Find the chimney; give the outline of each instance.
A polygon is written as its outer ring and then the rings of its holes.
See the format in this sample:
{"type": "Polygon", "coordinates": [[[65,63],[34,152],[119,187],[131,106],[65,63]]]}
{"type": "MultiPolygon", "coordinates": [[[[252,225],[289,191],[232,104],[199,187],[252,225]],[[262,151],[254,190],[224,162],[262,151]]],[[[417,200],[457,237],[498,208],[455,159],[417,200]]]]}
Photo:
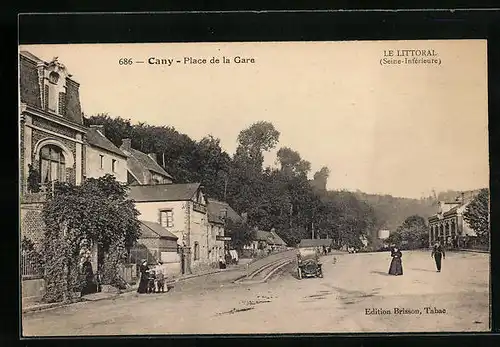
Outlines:
{"type": "Polygon", "coordinates": [[[104,136],[105,136],[105,130],[104,125],[90,125],[90,128],[96,129],[98,131],[104,136]]]}
{"type": "Polygon", "coordinates": [[[131,139],[129,138],[124,138],[123,140],[122,138],[122,143],[121,148],[125,150],[130,150],[131,148],[131,139]]]}
{"type": "Polygon", "coordinates": [[[157,158],[156,153],[149,153],[148,156],[157,163],[157,158]]]}

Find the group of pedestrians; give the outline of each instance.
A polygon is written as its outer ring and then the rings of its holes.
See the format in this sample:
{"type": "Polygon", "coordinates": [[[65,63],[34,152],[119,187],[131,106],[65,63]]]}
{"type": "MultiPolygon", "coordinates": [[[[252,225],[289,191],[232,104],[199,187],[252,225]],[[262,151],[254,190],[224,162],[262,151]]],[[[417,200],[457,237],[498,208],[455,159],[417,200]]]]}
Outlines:
{"type": "MultiPolygon", "coordinates": [[[[403,275],[402,258],[402,252],[398,247],[394,246],[391,249],[391,255],[392,259],[390,265],[388,273],[390,275],[398,276],[403,275]]],[[[437,272],[441,272],[442,260],[446,259],[445,258],[445,251],[440,241],[436,241],[432,249],[431,258],[434,258],[435,263],[437,272]]]]}
{"type": "Polygon", "coordinates": [[[150,269],[146,260],[143,261],[140,267],[140,279],[139,286],[137,291],[139,294],[150,293],[165,293],[165,278],[163,272],[158,266],[156,270],[154,269],[150,269]]]}

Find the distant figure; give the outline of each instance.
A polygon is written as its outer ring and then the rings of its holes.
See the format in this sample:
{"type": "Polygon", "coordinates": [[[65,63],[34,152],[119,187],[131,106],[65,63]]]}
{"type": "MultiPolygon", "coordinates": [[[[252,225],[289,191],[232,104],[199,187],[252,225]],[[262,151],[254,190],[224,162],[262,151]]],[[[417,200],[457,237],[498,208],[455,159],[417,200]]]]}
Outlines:
{"type": "Polygon", "coordinates": [[[402,254],[400,250],[396,247],[394,247],[391,251],[391,255],[392,259],[389,270],[389,275],[394,275],[396,276],[403,275],[402,260],[401,261],[402,255],[402,254]]]}
{"type": "Polygon", "coordinates": [[[437,241],[434,245],[432,250],[431,257],[431,258],[434,257],[435,262],[437,270],[437,272],[441,272],[441,262],[442,258],[444,261],[445,257],[445,254],[444,247],[442,246],[440,241],[437,241]]]}
{"type": "Polygon", "coordinates": [[[221,256],[219,259],[219,268],[221,269],[225,269],[226,267],[226,265],[223,258],[221,256]]]}
{"type": "Polygon", "coordinates": [[[157,276],[156,274],[157,290],[158,294],[161,290],[161,293],[164,293],[164,286],[165,280],[163,272],[160,270],[159,269],[157,276]]]}
{"type": "Polygon", "coordinates": [[[98,269],[95,274],[95,280],[97,287],[97,292],[101,292],[102,290],[101,284],[102,282],[102,275],[101,277],[102,267],[100,270],[98,269]]]}
{"type": "Polygon", "coordinates": [[[148,270],[149,270],[146,259],[145,261],[144,259],[140,267],[140,279],[139,286],[137,291],[140,295],[141,294],[147,293],[148,287],[148,270]]]}
{"type": "Polygon", "coordinates": [[[326,255],[327,254],[327,250],[326,246],[323,246],[323,254],[326,255]]]}

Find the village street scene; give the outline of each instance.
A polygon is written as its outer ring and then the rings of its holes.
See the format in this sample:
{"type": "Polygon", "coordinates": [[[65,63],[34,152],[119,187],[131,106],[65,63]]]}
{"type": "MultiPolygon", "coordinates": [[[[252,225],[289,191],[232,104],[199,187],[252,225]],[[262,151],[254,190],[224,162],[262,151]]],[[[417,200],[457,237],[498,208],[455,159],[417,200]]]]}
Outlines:
{"type": "MultiPolygon", "coordinates": [[[[212,105],[215,101],[201,98],[198,106],[194,100],[178,101],[186,109],[178,114],[169,109],[159,121],[119,114],[113,107],[132,108],[150,103],[161,113],[165,102],[155,96],[122,96],[119,88],[126,88],[127,72],[108,72],[125,80],[113,82],[117,89],[109,88],[105,77],[77,63],[77,47],[22,47],[19,52],[20,132],[20,278],[21,327],[22,337],[130,335],[317,333],[368,332],[466,332],[490,330],[490,242],[487,132],[482,117],[454,123],[458,130],[467,128],[471,139],[464,150],[452,136],[429,135],[428,141],[438,143],[436,161],[423,149],[419,160],[415,151],[423,145],[414,142],[412,159],[392,141],[396,138],[412,137],[415,129],[403,134],[403,125],[388,136],[377,140],[378,146],[390,145],[387,156],[406,160],[407,176],[402,169],[372,168],[374,180],[355,168],[365,162],[371,145],[361,144],[341,130],[332,138],[317,136],[304,124],[295,123],[314,150],[293,140],[292,127],[265,114],[248,117],[228,136],[224,129],[234,128],[229,119],[209,130],[184,130],[180,124],[196,124],[197,120],[182,123],[190,108],[205,107],[214,124],[221,121],[216,112],[231,112],[212,105]],[[352,141],[341,155],[328,141],[352,141]],[[472,167],[456,166],[467,161],[472,167]]],[[[289,82],[282,86],[302,96],[301,87],[289,82]]],[[[182,72],[168,77],[181,82],[182,72]]],[[[153,81],[157,73],[143,75],[153,81]]]]}

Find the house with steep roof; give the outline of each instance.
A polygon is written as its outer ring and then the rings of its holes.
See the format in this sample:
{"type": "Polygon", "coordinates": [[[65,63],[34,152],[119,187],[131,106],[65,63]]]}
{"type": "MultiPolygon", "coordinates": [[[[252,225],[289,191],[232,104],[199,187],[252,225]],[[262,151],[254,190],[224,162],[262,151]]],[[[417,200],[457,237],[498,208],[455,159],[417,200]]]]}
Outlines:
{"type": "Polygon", "coordinates": [[[269,252],[282,250],[286,249],[287,245],[282,239],[275,231],[274,228],[269,231],[260,230],[256,227],[255,232],[254,241],[249,245],[244,248],[254,251],[269,251],[269,252]]]}
{"type": "Polygon", "coordinates": [[[150,264],[156,264],[161,262],[161,268],[165,275],[177,275],[181,273],[181,266],[180,255],[178,250],[177,239],[179,238],[169,231],[162,227],[159,223],[141,220],[140,223],[141,235],[134,246],[130,249],[130,262],[139,266],[144,259],[150,264]]]}
{"type": "Polygon", "coordinates": [[[129,185],[141,185],[164,184],[173,183],[173,177],[162,168],[158,163],[156,154],[154,153],[147,154],[133,148],[132,149],[131,139],[126,138],[122,140],[122,144],[119,149],[127,155],[127,181],[129,185]]]}
{"type": "Polygon", "coordinates": [[[126,154],[113,144],[110,140],[106,138],[104,127],[103,125],[90,125],[90,128],[86,131],[85,141],[86,145],[85,152],[85,177],[90,178],[97,178],[110,174],[114,176],[116,180],[123,183],[127,183],[127,162],[128,158],[126,154]]]}
{"type": "Polygon", "coordinates": [[[200,183],[187,183],[185,184],[156,184],[131,186],[129,190],[129,196],[135,203],[136,209],[140,212],[139,219],[160,224],[164,228],[178,237],[178,243],[182,251],[183,273],[188,273],[193,269],[210,264],[208,250],[209,226],[206,200],[200,183]]]}
{"type": "Polygon", "coordinates": [[[242,222],[242,218],[228,203],[209,198],[207,207],[209,227],[209,237],[208,241],[209,257],[210,262],[216,263],[220,257],[225,257],[225,250],[229,251],[228,246],[228,241],[219,239],[226,236],[230,237],[230,235],[226,235],[226,222],[229,220],[235,223],[242,222]]]}

